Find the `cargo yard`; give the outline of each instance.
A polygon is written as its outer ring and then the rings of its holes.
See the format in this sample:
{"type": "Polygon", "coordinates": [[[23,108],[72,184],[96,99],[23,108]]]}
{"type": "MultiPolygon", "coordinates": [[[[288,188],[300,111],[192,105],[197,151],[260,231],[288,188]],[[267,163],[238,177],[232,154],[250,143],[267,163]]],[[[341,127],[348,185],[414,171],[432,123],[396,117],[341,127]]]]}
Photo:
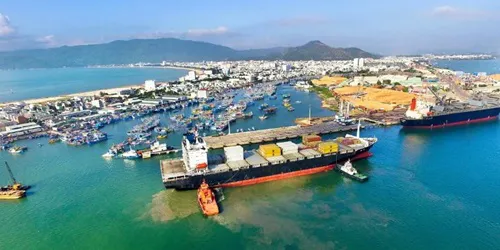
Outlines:
{"type": "Polygon", "coordinates": [[[298,138],[298,137],[309,134],[324,134],[351,131],[356,129],[357,125],[353,125],[343,126],[336,122],[333,121],[324,123],[307,126],[293,126],[253,131],[217,136],[208,136],[204,138],[209,149],[216,149],[230,146],[254,144],[265,142],[269,142],[281,140],[298,138]]]}

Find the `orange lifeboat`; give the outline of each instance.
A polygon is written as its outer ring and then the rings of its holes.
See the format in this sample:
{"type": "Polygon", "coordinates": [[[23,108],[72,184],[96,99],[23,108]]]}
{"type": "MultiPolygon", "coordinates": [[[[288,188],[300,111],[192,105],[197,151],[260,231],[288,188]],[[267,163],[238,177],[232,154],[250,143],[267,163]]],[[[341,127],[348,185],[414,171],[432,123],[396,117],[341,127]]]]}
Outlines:
{"type": "Polygon", "coordinates": [[[198,202],[202,211],[204,215],[209,216],[215,215],[219,213],[219,209],[217,203],[216,198],[212,190],[210,189],[208,184],[207,184],[204,179],[198,190],[198,202]]]}

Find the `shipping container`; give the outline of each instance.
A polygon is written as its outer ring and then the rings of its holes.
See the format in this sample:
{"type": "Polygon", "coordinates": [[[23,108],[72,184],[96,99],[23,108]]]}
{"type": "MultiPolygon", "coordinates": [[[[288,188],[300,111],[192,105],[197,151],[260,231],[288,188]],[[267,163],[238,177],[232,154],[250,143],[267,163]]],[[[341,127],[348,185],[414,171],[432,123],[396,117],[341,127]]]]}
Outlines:
{"type": "Polygon", "coordinates": [[[227,162],[234,161],[240,161],[244,160],[244,155],[243,147],[241,146],[233,146],[229,147],[225,147],[224,150],[225,155],[226,159],[227,162]]]}
{"type": "Polygon", "coordinates": [[[325,154],[331,153],[338,152],[338,144],[334,142],[328,141],[330,142],[323,142],[319,143],[317,148],[320,153],[325,154]]]}
{"type": "Polygon", "coordinates": [[[277,143],[275,144],[281,148],[281,153],[282,155],[286,154],[290,154],[297,153],[299,148],[300,147],[296,144],[290,141],[286,141],[288,142],[283,142],[277,143]]]}
{"type": "Polygon", "coordinates": [[[304,155],[301,154],[297,152],[298,153],[284,154],[283,153],[283,157],[288,160],[292,162],[292,161],[303,160],[305,158],[304,155]]]}
{"type": "Polygon", "coordinates": [[[248,168],[249,166],[249,164],[244,160],[240,160],[242,161],[237,161],[227,162],[226,164],[233,170],[237,170],[243,168],[248,168]]]}
{"type": "Polygon", "coordinates": [[[252,151],[245,152],[245,159],[248,163],[249,164],[254,167],[263,166],[265,166],[269,164],[270,163],[266,160],[259,154],[255,151],[254,150],[252,151]]]}
{"type": "Polygon", "coordinates": [[[281,148],[279,147],[275,144],[266,144],[264,145],[260,145],[259,148],[259,152],[262,156],[267,157],[277,156],[281,155],[281,148]]]}
{"type": "Polygon", "coordinates": [[[279,155],[278,156],[266,157],[266,160],[270,162],[271,164],[275,164],[284,163],[286,162],[286,158],[282,157],[284,156],[279,155]]]}
{"type": "Polygon", "coordinates": [[[314,142],[321,141],[321,137],[317,135],[305,135],[303,136],[302,137],[302,143],[306,145],[309,143],[314,142]]]}

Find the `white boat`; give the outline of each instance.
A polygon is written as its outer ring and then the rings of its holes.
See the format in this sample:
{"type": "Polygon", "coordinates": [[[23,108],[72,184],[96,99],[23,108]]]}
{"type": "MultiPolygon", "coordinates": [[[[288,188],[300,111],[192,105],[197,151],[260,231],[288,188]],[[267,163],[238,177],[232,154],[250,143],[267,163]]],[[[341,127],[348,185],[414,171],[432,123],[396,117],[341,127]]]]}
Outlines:
{"type": "Polygon", "coordinates": [[[11,148],[10,147],[9,152],[13,154],[18,154],[22,153],[28,149],[26,147],[22,147],[16,146],[11,148]]]}
{"type": "Polygon", "coordinates": [[[263,115],[264,116],[259,116],[260,121],[261,120],[263,120],[267,119],[267,116],[263,115]]]}
{"type": "Polygon", "coordinates": [[[130,159],[134,159],[139,158],[139,156],[135,150],[131,148],[130,150],[125,152],[121,155],[123,157],[121,158],[130,159]]]}
{"type": "Polygon", "coordinates": [[[165,143],[161,144],[157,141],[153,143],[150,147],[151,152],[154,153],[165,151],[167,150],[167,144],[165,143]]]}
{"type": "Polygon", "coordinates": [[[353,166],[349,159],[348,161],[343,164],[344,165],[339,165],[337,168],[340,173],[358,181],[363,182],[367,180],[369,178],[366,176],[358,173],[358,172],[353,166]]]}
{"type": "Polygon", "coordinates": [[[110,159],[115,157],[116,156],[115,153],[114,154],[111,150],[102,155],[103,158],[110,159]]]}

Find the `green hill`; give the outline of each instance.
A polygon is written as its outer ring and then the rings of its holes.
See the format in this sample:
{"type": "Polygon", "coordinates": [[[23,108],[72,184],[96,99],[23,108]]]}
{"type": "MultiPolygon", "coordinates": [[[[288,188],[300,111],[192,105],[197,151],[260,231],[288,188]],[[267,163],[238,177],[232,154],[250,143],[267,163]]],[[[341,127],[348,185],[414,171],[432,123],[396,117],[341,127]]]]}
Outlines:
{"type": "Polygon", "coordinates": [[[318,41],[310,42],[302,46],[290,48],[279,48],[244,50],[235,50],[228,47],[205,42],[167,38],[160,39],[139,39],[123,41],[115,41],[103,44],[72,46],[65,46],[56,48],[0,52],[0,69],[39,68],[70,67],[79,67],[91,65],[125,64],[143,62],[149,62],[158,63],[164,60],[169,61],[237,60],[254,59],[265,59],[272,60],[276,59],[291,60],[347,60],[356,57],[376,57],[371,54],[356,48],[341,49],[337,48],[332,48],[318,41]]]}

